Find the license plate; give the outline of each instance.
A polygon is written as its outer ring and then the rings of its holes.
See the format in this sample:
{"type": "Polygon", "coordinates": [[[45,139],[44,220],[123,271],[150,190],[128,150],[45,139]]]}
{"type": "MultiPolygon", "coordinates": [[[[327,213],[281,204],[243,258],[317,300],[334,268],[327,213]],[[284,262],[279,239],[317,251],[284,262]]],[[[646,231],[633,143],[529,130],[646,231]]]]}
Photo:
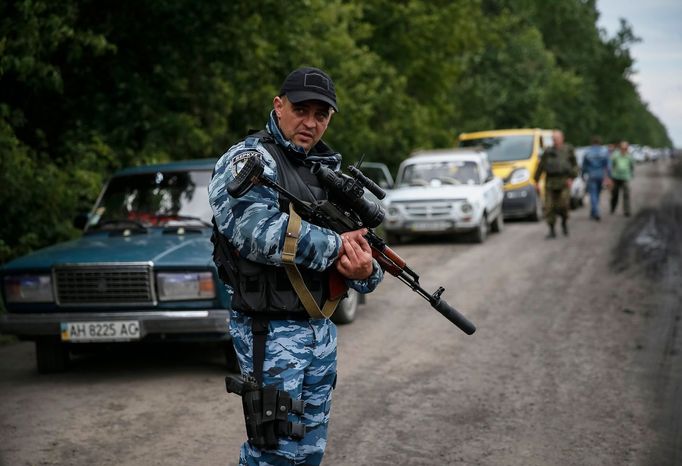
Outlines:
{"type": "Polygon", "coordinates": [[[451,228],[451,222],[416,222],[411,225],[412,232],[413,231],[421,232],[425,231],[434,232],[447,230],[451,228]]]}
{"type": "Polygon", "coordinates": [[[107,322],[73,322],[61,323],[61,340],[68,342],[116,341],[121,341],[138,340],[141,336],[140,321],[109,321],[107,322]]]}

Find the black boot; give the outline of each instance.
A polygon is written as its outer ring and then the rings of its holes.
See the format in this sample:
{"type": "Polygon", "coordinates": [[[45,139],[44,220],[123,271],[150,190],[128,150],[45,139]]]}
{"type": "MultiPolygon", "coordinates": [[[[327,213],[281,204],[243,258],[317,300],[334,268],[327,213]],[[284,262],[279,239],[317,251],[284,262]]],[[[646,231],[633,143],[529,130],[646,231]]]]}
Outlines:
{"type": "Polygon", "coordinates": [[[549,224],[549,231],[546,237],[546,239],[552,239],[556,238],[555,228],[554,224],[549,224]]]}
{"type": "Polygon", "coordinates": [[[567,223],[567,219],[563,217],[561,225],[563,234],[564,236],[568,236],[569,234],[567,223]]]}

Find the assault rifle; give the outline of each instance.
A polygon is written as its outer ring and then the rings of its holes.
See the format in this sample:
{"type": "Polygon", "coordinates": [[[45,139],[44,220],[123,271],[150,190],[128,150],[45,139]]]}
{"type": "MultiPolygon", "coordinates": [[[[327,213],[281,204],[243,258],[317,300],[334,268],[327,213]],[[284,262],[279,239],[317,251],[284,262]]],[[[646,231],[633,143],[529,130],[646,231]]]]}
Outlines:
{"type": "Polygon", "coordinates": [[[383,209],[375,202],[364,197],[364,187],[380,199],[385,198],[385,192],[371,180],[362,174],[358,167],[352,166],[347,167],[353,177],[332,170],[318,163],[313,164],[311,171],[330,192],[330,200],[308,202],[301,200],[264,175],[264,167],[259,157],[253,156],[247,160],[232,182],[226,187],[231,196],[238,198],[247,193],[254,185],[261,184],[274,189],[290,201],[302,217],[310,219],[317,225],[342,233],[365,228],[368,232],[365,236],[371,248],[373,256],[384,270],[397,278],[430,303],[431,306],[468,335],[474,334],[476,328],[470,321],[441,298],[444,288],[440,287],[431,295],[419,285],[419,277],[395,251],[388,247],[385,241],[371,229],[381,224],[385,215],[383,209]]]}

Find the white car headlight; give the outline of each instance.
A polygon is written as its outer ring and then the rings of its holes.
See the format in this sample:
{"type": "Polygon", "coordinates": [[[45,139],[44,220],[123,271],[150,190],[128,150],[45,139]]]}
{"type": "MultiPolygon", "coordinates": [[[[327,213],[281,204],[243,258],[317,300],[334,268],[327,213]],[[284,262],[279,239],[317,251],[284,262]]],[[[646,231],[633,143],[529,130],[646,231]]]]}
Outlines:
{"type": "Polygon", "coordinates": [[[52,280],[50,275],[11,275],[4,278],[5,295],[8,303],[33,303],[54,302],[54,296],[52,286],[52,280]]]}
{"type": "Polygon", "coordinates": [[[461,204],[461,211],[466,214],[471,213],[473,209],[473,205],[468,202],[465,202],[461,204]]]}
{"type": "Polygon", "coordinates": [[[157,280],[158,296],[160,301],[188,300],[199,299],[210,299],[215,297],[215,287],[213,277],[211,272],[159,272],[156,276],[157,280]]]}
{"type": "Polygon", "coordinates": [[[388,216],[392,216],[391,217],[399,215],[399,209],[395,207],[389,207],[387,211],[388,216]]]}
{"type": "Polygon", "coordinates": [[[509,179],[509,184],[515,184],[525,182],[530,180],[530,171],[525,168],[521,168],[513,171],[509,179]]]}

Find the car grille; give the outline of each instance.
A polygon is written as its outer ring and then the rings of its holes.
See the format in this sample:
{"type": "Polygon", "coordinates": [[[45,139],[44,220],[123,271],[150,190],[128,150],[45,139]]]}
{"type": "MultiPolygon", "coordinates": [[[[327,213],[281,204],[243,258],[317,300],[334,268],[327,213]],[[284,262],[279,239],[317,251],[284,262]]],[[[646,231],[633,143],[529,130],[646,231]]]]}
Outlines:
{"type": "Polygon", "coordinates": [[[447,201],[411,201],[407,202],[401,203],[410,218],[427,219],[435,219],[452,216],[452,210],[455,202],[447,201]]]}
{"type": "Polygon", "coordinates": [[[149,264],[139,265],[132,265],[118,264],[114,266],[66,266],[55,268],[54,273],[57,295],[57,302],[61,305],[110,305],[114,304],[123,305],[155,304],[155,296],[153,288],[152,269],[149,264]]]}

